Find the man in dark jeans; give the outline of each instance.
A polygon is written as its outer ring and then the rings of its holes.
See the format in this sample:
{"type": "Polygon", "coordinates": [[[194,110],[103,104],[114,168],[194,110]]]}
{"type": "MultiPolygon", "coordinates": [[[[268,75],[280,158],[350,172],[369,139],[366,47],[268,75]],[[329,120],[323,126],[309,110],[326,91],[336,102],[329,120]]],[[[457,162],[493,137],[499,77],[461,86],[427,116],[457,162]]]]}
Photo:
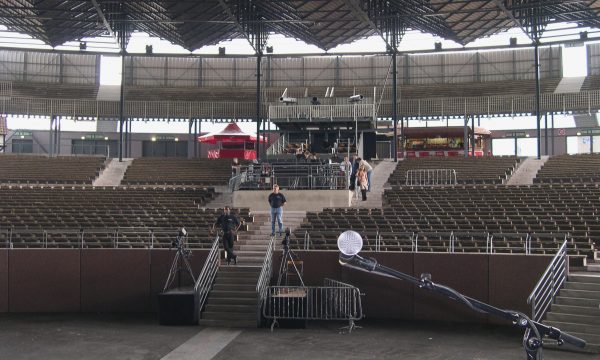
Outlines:
{"type": "Polygon", "coordinates": [[[236,234],[240,226],[240,222],[236,216],[230,213],[230,209],[229,206],[225,206],[221,215],[217,219],[213,225],[212,229],[214,233],[215,225],[220,226],[223,231],[223,236],[222,240],[224,249],[226,253],[227,262],[228,266],[232,260],[237,265],[237,255],[234,253],[233,248],[234,237],[236,234]]]}
{"type": "Polygon", "coordinates": [[[271,222],[272,226],[272,231],[271,236],[275,236],[275,222],[277,219],[279,230],[279,236],[281,236],[283,232],[283,225],[282,221],[283,211],[283,207],[286,202],[286,200],[283,194],[279,192],[279,187],[276,183],[273,186],[273,192],[269,195],[268,200],[270,207],[271,222]]]}

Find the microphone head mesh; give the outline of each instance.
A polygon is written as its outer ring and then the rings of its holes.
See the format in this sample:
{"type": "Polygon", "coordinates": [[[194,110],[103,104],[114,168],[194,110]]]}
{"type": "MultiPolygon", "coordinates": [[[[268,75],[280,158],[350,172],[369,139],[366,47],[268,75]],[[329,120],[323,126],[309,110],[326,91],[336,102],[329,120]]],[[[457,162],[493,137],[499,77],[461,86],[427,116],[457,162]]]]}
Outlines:
{"type": "Polygon", "coordinates": [[[339,235],[337,243],[340,252],[345,255],[352,256],[357,254],[362,250],[363,240],[359,233],[351,230],[348,230],[339,235]]]}

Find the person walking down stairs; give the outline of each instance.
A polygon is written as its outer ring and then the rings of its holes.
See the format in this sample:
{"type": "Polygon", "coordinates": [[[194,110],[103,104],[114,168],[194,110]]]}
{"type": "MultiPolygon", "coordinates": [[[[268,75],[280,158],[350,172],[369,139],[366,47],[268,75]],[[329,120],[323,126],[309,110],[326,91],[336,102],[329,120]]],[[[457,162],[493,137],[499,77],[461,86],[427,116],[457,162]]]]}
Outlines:
{"type": "Polygon", "coordinates": [[[226,253],[227,262],[228,266],[232,260],[237,265],[237,256],[234,252],[233,247],[234,238],[237,233],[241,224],[239,220],[235,215],[230,213],[230,207],[226,205],[223,209],[223,213],[218,217],[213,225],[212,230],[213,234],[215,229],[215,225],[220,227],[223,232],[223,236],[222,240],[224,249],[226,253]]]}

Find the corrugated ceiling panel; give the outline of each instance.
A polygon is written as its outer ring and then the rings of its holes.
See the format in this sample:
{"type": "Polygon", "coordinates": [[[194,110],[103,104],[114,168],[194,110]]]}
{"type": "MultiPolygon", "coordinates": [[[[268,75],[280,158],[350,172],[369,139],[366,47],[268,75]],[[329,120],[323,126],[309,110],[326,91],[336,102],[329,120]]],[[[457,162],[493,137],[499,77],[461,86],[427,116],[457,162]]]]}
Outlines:
{"type": "Polygon", "coordinates": [[[336,86],[336,67],[337,57],[330,58],[324,57],[309,57],[304,60],[305,72],[305,78],[306,86],[336,86]]]}
{"type": "Polygon", "coordinates": [[[374,76],[374,58],[371,56],[368,57],[364,56],[347,56],[339,58],[339,67],[340,65],[339,74],[340,78],[339,83],[340,86],[373,86],[374,82],[373,80],[374,76]]]}
{"type": "Polygon", "coordinates": [[[199,83],[199,78],[200,58],[177,58],[173,57],[168,59],[167,80],[167,86],[172,87],[196,87],[199,83]]]}
{"type": "Polygon", "coordinates": [[[500,81],[513,80],[513,51],[485,51],[483,52],[479,52],[479,66],[480,78],[482,82],[489,81],[500,81]]]}
{"type": "Polygon", "coordinates": [[[27,81],[35,82],[54,83],[58,83],[60,79],[59,77],[60,73],[60,58],[59,54],[42,52],[28,52],[26,59],[26,77],[27,81]]]}
{"type": "Polygon", "coordinates": [[[599,42],[594,44],[588,44],[587,47],[589,63],[588,65],[589,75],[600,75],[600,46],[599,42]]]}
{"type": "Polygon", "coordinates": [[[220,87],[235,86],[234,83],[235,75],[234,73],[235,59],[229,58],[212,58],[208,59],[204,59],[202,69],[203,86],[210,87],[220,87]]]}
{"type": "MultiPolygon", "coordinates": [[[[237,58],[235,63],[236,73],[236,86],[241,87],[251,87],[256,86],[256,58],[237,58]]],[[[265,81],[264,72],[266,67],[263,61],[261,61],[261,68],[262,80],[265,81]]]]}
{"type": "Polygon", "coordinates": [[[303,80],[304,72],[303,65],[304,67],[304,58],[272,58],[270,61],[270,82],[272,87],[290,87],[303,86],[305,85],[303,80]]]}
{"type": "Polygon", "coordinates": [[[24,51],[0,51],[0,80],[7,81],[22,81],[23,77],[24,61],[23,63],[24,55],[24,51]]]}
{"type": "Polygon", "coordinates": [[[166,57],[133,57],[133,68],[132,85],[137,86],[165,86],[165,73],[166,57]]]}
{"type": "Polygon", "coordinates": [[[514,50],[515,56],[515,65],[516,79],[519,80],[530,79],[534,79],[535,75],[534,70],[535,70],[534,63],[534,53],[533,49],[521,49],[517,50],[514,50]]]}
{"type": "Polygon", "coordinates": [[[476,61],[476,57],[475,53],[451,53],[443,55],[444,73],[444,83],[458,83],[471,82],[475,81],[476,61]]]}
{"type": "Polygon", "coordinates": [[[409,68],[408,70],[411,84],[433,84],[442,82],[442,76],[441,57],[437,55],[416,55],[414,56],[410,56],[408,64],[409,68]]]}
{"type": "Polygon", "coordinates": [[[96,81],[96,67],[97,55],[68,54],[62,54],[63,70],[63,83],[80,84],[94,84],[96,81]]]}
{"type": "MultiPolygon", "coordinates": [[[[382,55],[380,56],[374,56],[372,61],[374,68],[373,75],[374,73],[374,85],[379,86],[383,86],[387,76],[388,77],[388,83],[392,84],[391,83],[391,74],[387,75],[391,72],[391,57],[382,55]]],[[[397,66],[402,58],[401,56],[397,56],[397,66]]],[[[398,71],[398,80],[403,74],[399,69],[398,71]]]]}
{"type": "Polygon", "coordinates": [[[555,46],[551,47],[540,48],[541,78],[560,77],[562,67],[562,63],[560,47],[555,46]]]}

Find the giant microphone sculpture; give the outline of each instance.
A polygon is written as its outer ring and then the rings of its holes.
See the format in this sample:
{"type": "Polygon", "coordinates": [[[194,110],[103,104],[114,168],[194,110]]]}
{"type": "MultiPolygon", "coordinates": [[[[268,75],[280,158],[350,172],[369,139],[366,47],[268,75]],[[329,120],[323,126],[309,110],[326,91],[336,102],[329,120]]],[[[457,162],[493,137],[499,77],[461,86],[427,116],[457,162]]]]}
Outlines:
{"type": "Polygon", "coordinates": [[[511,321],[517,326],[525,329],[523,344],[528,360],[540,360],[542,356],[541,349],[543,345],[542,340],[544,336],[557,341],[560,346],[566,342],[582,349],[587,343],[581,339],[563,332],[559,329],[533,321],[523,313],[517,311],[500,309],[464,295],[453,289],[433,282],[430,274],[424,273],[418,278],[379,264],[375,258],[364,258],[358,254],[362,248],[363,243],[362,238],[357,232],[349,230],[342,233],[338,238],[338,247],[340,251],[339,260],[341,265],[355,269],[397,279],[405,280],[423,289],[438,292],[464,304],[475,311],[495,315],[511,321]]]}

